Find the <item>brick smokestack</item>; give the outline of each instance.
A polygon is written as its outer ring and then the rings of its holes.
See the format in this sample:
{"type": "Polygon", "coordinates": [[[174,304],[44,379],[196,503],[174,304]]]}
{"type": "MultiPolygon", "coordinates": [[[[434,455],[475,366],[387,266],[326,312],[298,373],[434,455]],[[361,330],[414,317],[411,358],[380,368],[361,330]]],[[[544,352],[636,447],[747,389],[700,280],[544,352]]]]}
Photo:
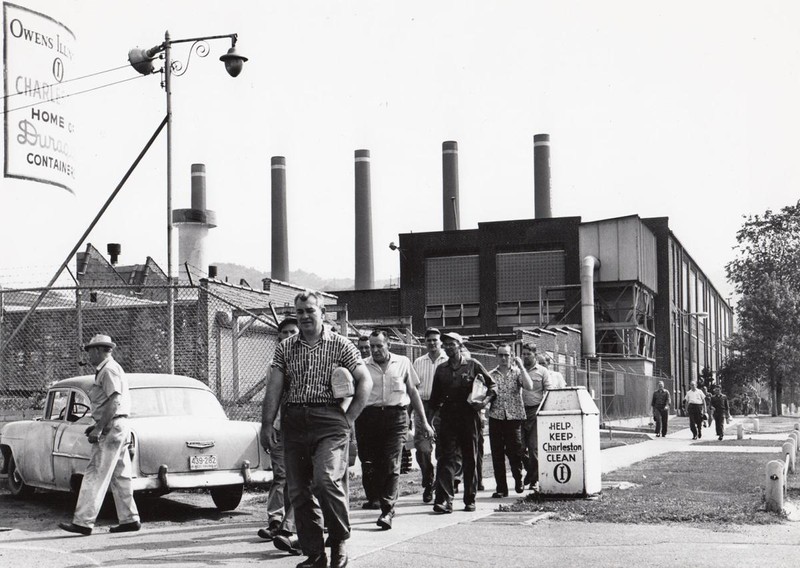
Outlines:
{"type": "Polygon", "coordinates": [[[188,264],[190,272],[193,277],[205,277],[208,264],[207,259],[206,240],[209,229],[216,227],[216,212],[206,209],[206,169],[205,164],[191,164],[191,207],[187,209],[178,209],[173,211],[173,223],[178,228],[179,246],[179,280],[188,280],[186,265],[188,264]]]}
{"type": "Polygon", "coordinates": [[[443,230],[447,231],[452,230],[459,230],[460,224],[459,184],[458,175],[458,149],[457,142],[453,141],[445,141],[442,145],[443,194],[443,230]]]}
{"type": "Polygon", "coordinates": [[[287,282],[289,278],[288,257],[286,186],[286,174],[285,157],[274,155],[271,159],[271,224],[272,230],[271,237],[271,278],[287,282]]]}
{"type": "Polygon", "coordinates": [[[374,276],[372,230],[371,201],[370,156],[369,149],[355,150],[355,290],[374,289],[374,276]]]}
{"type": "Polygon", "coordinates": [[[534,200],[535,210],[534,214],[536,219],[545,218],[551,218],[551,199],[550,150],[550,139],[549,134],[536,134],[534,137],[534,161],[535,191],[534,200]]]}

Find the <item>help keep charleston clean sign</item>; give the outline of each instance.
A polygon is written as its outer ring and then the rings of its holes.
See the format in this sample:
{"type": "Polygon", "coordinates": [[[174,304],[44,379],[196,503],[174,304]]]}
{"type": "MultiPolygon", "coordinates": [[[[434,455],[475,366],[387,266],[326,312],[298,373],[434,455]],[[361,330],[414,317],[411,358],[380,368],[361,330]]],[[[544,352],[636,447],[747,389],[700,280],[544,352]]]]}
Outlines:
{"type": "Polygon", "coordinates": [[[63,84],[72,65],[75,41],[74,34],[64,25],[48,16],[5,1],[3,5],[4,27],[3,41],[4,45],[5,143],[4,177],[30,180],[55,185],[73,192],[76,174],[72,150],[75,133],[75,128],[63,84]]]}

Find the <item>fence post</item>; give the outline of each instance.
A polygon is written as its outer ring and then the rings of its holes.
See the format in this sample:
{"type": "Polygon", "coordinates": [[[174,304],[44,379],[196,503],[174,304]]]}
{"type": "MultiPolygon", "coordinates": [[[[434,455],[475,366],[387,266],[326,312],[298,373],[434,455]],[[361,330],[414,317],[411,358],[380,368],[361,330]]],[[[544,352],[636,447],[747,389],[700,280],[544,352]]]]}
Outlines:
{"type": "Polygon", "coordinates": [[[737,423],[737,440],[742,440],[743,438],[743,424],[739,423],[738,425],[737,423]]]}
{"type": "Polygon", "coordinates": [[[785,463],[777,460],[771,460],[766,465],[765,496],[766,507],[767,511],[781,512],[783,510],[784,498],[784,481],[783,472],[785,463]]]}
{"type": "Polygon", "coordinates": [[[758,433],[760,429],[760,423],[758,418],[754,418],[752,419],[753,427],[753,431],[756,433],[758,433]]]}
{"type": "Polygon", "coordinates": [[[239,397],[239,351],[238,347],[239,333],[240,328],[238,315],[232,314],[231,328],[232,348],[232,391],[231,400],[236,401],[239,397]]]}
{"type": "Polygon", "coordinates": [[[782,447],[782,451],[785,458],[788,456],[788,469],[789,473],[795,473],[796,448],[793,440],[784,443],[782,447]]]}
{"type": "Polygon", "coordinates": [[[83,324],[82,301],[82,291],[79,285],[75,289],[76,315],[76,332],[77,336],[76,339],[78,355],[75,359],[76,365],[80,370],[80,362],[81,358],[80,355],[83,349],[83,324]]]}
{"type": "MultiPolygon", "coordinates": [[[[0,346],[4,345],[3,333],[4,331],[4,294],[2,286],[0,286],[0,346]]],[[[5,387],[4,382],[4,372],[3,374],[4,367],[3,363],[4,359],[4,350],[0,350],[0,388],[5,387]]]]}

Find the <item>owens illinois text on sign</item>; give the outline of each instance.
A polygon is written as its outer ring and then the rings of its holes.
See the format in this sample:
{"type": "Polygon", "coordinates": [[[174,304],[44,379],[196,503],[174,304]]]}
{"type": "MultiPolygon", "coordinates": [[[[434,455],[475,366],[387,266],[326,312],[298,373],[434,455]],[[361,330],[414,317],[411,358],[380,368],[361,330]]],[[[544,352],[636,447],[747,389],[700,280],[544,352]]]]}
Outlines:
{"type": "Polygon", "coordinates": [[[48,16],[11,3],[6,2],[3,6],[4,19],[5,115],[5,148],[4,177],[32,180],[57,186],[72,192],[76,175],[72,146],[75,133],[75,125],[64,98],[66,94],[62,85],[72,64],[75,40],[74,34],[64,25],[48,16]]]}

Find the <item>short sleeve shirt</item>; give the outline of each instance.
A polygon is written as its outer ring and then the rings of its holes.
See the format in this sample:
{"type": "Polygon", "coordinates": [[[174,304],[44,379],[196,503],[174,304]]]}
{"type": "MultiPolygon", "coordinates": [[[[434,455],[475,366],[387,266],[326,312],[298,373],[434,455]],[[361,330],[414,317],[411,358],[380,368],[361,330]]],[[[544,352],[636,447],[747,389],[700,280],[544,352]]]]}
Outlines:
{"type": "Polygon", "coordinates": [[[439,365],[448,362],[448,357],[440,350],[439,355],[435,360],[431,360],[430,356],[426,354],[414,360],[413,366],[420,380],[419,393],[422,400],[426,401],[430,399],[433,383],[433,378],[436,369],[439,365]]]}
{"type": "Polygon", "coordinates": [[[533,383],[533,390],[523,390],[522,395],[524,406],[539,406],[544,396],[544,391],[550,388],[550,382],[549,371],[542,365],[536,364],[532,369],[528,369],[528,371],[533,383]]]}
{"type": "Polygon", "coordinates": [[[89,396],[92,406],[92,417],[97,421],[104,415],[106,405],[115,393],[119,394],[119,406],[116,412],[120,415],[129,415],[131,410],[131,403],[128,385],[123,368],[110,356],[97,366],[95,380],[89,392],[89,396]]]}
{"type": "Polygon", "coordinates": [[[363,361],[355,345],[344,337],[325,329],[314,347],[305,341],[301,333],[282,341],[276,350],[272,366],[282,371],[284,375],[285,402],[306,404],[325,403],[334,404],[336,400],[333,395],[330,376],[337,367],[346,367],[352,374],[363,361]]]}
{"type": "Polygon", "coordinates": [[[490,372],[496,384],[497,395],[496,399],[492,402],[487,414],[489,418],[500,420],[524,420],[526,416],[522,400],[521,392],[523,388],[520,370],[514,367],[509,367],[505,374],[497,367],[490,372]]]}
{"type": "Polygon", "coordinates": [[[419,379],[410,361],[407,357],[390,353],[390,357],[385,372],[381,366],[370,357],[366,361],[366,366],[373,381],[373,386],[365,406],[383,407],[396,406],[409,406],[410,400],[407,389],[408,381],[415,386],[419,384],[419,379]]]}

